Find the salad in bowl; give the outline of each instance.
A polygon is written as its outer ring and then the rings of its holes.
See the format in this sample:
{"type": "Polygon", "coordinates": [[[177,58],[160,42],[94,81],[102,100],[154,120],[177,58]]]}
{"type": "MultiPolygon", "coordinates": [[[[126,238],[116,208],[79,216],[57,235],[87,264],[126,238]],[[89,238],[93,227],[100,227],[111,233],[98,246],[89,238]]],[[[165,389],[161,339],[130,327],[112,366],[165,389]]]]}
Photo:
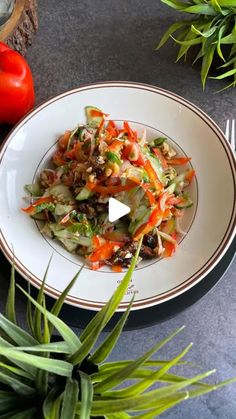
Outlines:
{"type": "Polygon", "coordinates": [[[190,157],[179,155],[167,139],[163,137],[152,139],[147,138],[146,129],[139,135],[126,120],[122,123],[107,119],[110,116],[94,106],[87,106],[85,110],[87,119],[86,124],[79,125],[72,131],[68,130],[59,138],[52,156],[50,167],[44,168],[40,173],[36,182],[25,186],[30,195],[30,204],[22,210],[33,218],[42,222],[41,232],[47,236],[60,242],[68,251],[84,257],[91,269],[95,270],[104,265],[110,266],[113,271],[120,272],[124,268],[129,267],[139,241],[142,240],[139,260],[172,256],[176,251],[179,239],[185,234],[181,227],[181,221],[186,209],[192,206],[193,202],[188,192],[188,187],[196,174],[189,163],[190,157]],[[114,222],[109,222],[108,205],[111,196],[131,208],[129,214],[114,222]]]}

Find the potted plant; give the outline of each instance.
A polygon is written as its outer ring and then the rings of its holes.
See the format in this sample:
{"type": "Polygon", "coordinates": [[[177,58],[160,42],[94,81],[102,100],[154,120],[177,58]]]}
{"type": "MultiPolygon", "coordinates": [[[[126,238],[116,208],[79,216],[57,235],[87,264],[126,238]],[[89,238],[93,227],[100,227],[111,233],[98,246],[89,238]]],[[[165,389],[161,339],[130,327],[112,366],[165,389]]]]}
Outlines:
{"type": "Polygon", "coordinates": [[[205,88],[206,81],[209,75],[217,70],[217,75],[214,75],[213,79],[228,79],[231,81],[222,90],[227,88],[236,86],[236,5],[235,0],[174,0],[160,0],[165,4],[181,13],[189,14],[192,18],[177,21],[170,26],[160,41],[157,49],[161,48],[167,41],[171,37],[179,47],[176,62],[182,58],[186,59],[188,52],[193,51],[194,53],[193,64],[200,60],[201,64],[201,78],[203,89],[205,88]]]}
{"type": "Polygon", "coordinates": [[[125,419],[131,418],[134,412],[139,415],[135,418],[144,419],[155,418],[166,410],[187,399],[207,393],[236,380],[236,378],[213,385],[207,384],[201,381],[215,371],[209,371],[187,378],[172,373],[170,368],[180,365],[190,369],[190,364],[182,360],[192,346],[190,344],[171,360],[149,359],[152,355],[169,342],[182,328],[178,329],[170,336],[158,343],[138,359],[113,362],[105,362],[116,343],[130,311],[132,300],[116,325],[99,346],[94,347],[100,334],[116,310],[126,291],[133,272],[138,255],[138,249],[130,267],[120,284],[108,302],[95,316],[79,336],[58,317],[65,298],[79,275],[75,276],[49,312],[46,308],[45,297],[43,293],[46,273],[36,299],[32,298],[30,293],[18,286],[28,299],[27,318],[30,332],[23,330],[17,324],[15,312],[15,278],[13,265],[5,315],[0,314],[0,417],[15,419],[71,419],[75,418],[86,419],[90,418],[125,419]],[[60,336],[52,335],[55,329],[60,336]]]}

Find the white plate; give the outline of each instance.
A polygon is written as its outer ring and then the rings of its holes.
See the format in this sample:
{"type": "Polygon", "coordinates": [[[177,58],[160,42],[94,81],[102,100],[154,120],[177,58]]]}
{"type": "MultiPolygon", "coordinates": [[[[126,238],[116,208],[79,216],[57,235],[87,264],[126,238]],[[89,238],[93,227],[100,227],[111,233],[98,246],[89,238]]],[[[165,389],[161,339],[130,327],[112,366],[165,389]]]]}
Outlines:
{"type": "MultiPolygon", "coordinates": [[[[153,86],[126,82],[109,82],[85,86],[62,94],[42,104],[24,118],[9,135],[1,150],[0,157],[0,206],[1,210],[0,225],[0,241],[2,250],[8,259],[12,261],[14,248],[16,269],[35,286],[39,287],[51,254],[53,254],[46,285],[46,293],[56,299],[78,270],[82,262],[79,258],[70,254],[60,246],[42,236],[34,222],[21,211],[21,207],[25,206],[24,195],[24,185],[31,182],[48,159],[59,135],[67,129],[73,128],[79,123],[85,122],[84,107],[93,104],[109,114],[111,119],[119,121],[128,120],[138,128],[147,126],[148,135],[155,136],[157,131],[162,133],[177,144],[187,155],[192,157],[192,163],[197,175],[191,191],[196,205],[189,211],[185,221],[188,232],[181,242],[175,255],[171,258],[146,263],[136,270],[126,295],[119,308],[120,312],[124,310],[132,294],[135,294],[133,310],[152,306],[171,299],[184,292],[205,278],[223,256],[233,239],[236,227],[236,204],[235,200],[236,164],[234,156],[223,134],[216,124],[204,113],[191,103],[176,95],[153,86]]],[[[106,302],[124,275],[104,270],[95,272],[85,268],[66,301],[73,306],[97,310],[106,302]]]]}

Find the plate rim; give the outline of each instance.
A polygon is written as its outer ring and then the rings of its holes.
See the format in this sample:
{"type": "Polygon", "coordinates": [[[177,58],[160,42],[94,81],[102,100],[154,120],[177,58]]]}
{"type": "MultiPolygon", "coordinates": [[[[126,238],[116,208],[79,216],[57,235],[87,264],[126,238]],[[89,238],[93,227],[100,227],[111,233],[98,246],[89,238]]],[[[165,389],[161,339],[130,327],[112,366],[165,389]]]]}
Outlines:
{"type": "MultiPolygon", "coordinates": [[[[143,83],[127,81],[107,81],[95,83],[83,84],[76,88],[64,92],[58,95],[52,97],[42,102],[20,120],[7,135],[0,148],[0,164],[13,135],[27,123],[32,118],[39,112],[50,104],[70,95],[83,91],[100,88],[113,87],[136,88],[142,90],[149,91],[165,96],[182,104],[193,112],[198,116],[212,129],[224,148],[230,167],[234,184],[236,184],[236,159],[230,146],[225,137],[223,132],[213,119],[197,106],[183,97],[165,89],[152,85],[143,83]]],[[[132,311],[153,306],[175,298],[191,288],[205,278],[223,257],[231,244],[234,238],[236,231],[236,204],[234,198],[234,204],[231,215],[229,219],[229,225],[220,243],[206,263],[195,273],[189,278],[182,283],[172,289],[160,294],[142,300],[134,301],[132,311]]],[[[3,253],[10,263],[14,262],[16,268],[21,275],[39,289],[42,280],[38,278],[23,265],[14,255],[5,239],[1,229],[0,230],[0,247],[3,253]]],[[[105,303],[93,302],[79,298],[74,296],[68,295],[65,301],[70,305],[96,311],[103,307],[105,303]]],[[[53,298],[57,298],[62,293],[50,285],[45,284],[45,293],[53,298]]],[[[124,311],[128,304],[127,302],[120,302],[119,311],[124,311]]],[[[236,192],[236,188],[234,188],[234,197],[236,192]]]]}

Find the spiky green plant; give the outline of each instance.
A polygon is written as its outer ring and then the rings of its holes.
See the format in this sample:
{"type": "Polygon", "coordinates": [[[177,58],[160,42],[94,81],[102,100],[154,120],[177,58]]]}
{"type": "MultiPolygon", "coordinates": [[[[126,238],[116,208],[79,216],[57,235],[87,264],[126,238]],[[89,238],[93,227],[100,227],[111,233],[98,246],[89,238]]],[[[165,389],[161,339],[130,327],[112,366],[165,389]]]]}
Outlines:
{"type": "Polygon", "coordinates": [[[201,381],[215,371],[210,371],[188,378],[171,373],[170,368],[180,365],[187,367],[191,365],[181,360],[190,348],[190,344],[171,360],[151,360],[150,357],[171,340],[183,328],[179,329],[135,360],[131,360],[103,363],[114,347],[128,316],[132,301],[114,328],[104,339],[102,343],[94,349],[98,337],[116,310],[126,291],[138,256],[138,250],[130,268],[113,295],[107,303],[95,316],[79,336],[62,321],[58,316],[64,301],[65,297],[77,279],[76,275],[49,312],[46,308],[44,290],[45,276],[36,300],[18,285],[28,300],[27,320],[32,334],[24,330],[17,325],[15,313],[15,283],[14,266],[12,271],[5,316],[0,313],[0,419],[71,419],[75,418],[88,419],[92,417],[112,419],[128,419],[135,413],[139,419],[155,418],[160,414],[184,400],[207,393],[235,380],[235,378],[215,385],[207,384],[201,381]],[[60,334],[56,341],[52,336],[54,328],[60,334]]]}
{"type": "Polygon", "coordinates": [[[158,49],[164,45],[170,37],[180,46],[176,61],[178,61],[183,57],[186,59],[188,51],[194,49],[196,53],[193,63],[201,59],[201,79],[204,90],[207,78],[211,70],[217,66],[216,61],[219,60],[223,63],[218,65],[218,75],[211,78],[218,79],[232,79],[228,85],[223,89],[236,86],[236,0],[160,0],[165,4],[179,12],[184,12],[192,15],[192,19],[180,20],[172,24],[161,39],[157,48],[158,49]]]}

